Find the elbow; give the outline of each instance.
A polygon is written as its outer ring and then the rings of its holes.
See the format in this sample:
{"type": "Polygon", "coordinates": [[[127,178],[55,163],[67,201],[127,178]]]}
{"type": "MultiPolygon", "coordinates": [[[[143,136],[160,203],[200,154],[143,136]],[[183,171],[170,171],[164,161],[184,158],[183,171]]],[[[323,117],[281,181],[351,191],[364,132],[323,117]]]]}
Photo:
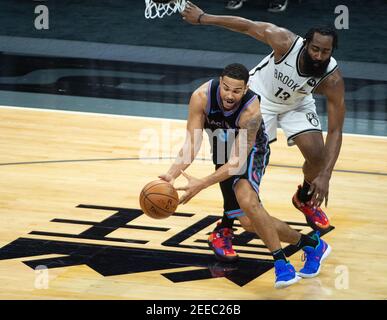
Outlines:
{"type": "Polygon", "coordinates": [[[266,31],[265,31],[267,28],[267,26],[265,30],[262,30],[262,22],[258,22],[250,20],[244,19],[244,28],[243,32],[246,34],[255,38],[256,38],[258,34],[261,38],[263,36],[266,31]]]}

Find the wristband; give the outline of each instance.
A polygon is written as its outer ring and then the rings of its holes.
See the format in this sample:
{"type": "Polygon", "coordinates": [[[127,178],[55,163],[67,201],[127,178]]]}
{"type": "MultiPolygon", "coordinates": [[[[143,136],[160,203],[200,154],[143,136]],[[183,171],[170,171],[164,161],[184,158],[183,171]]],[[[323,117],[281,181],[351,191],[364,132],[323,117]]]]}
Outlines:
{"type": "Polygon", "coordinates": [[[205,15],[204,11],[203,13],[201,13],[198,17],[197,21],[200,25],[201,23],[201,19],[203,15],[205,15]]]}

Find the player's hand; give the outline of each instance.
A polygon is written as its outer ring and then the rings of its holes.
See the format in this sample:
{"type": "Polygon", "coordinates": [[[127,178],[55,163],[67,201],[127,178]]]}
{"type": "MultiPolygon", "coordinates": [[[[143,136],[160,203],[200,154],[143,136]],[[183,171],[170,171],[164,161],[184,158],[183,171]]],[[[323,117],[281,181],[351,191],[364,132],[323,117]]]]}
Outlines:
{"type": "Polygon", "coordinates": [[[182,190],[186,192],[181,196],[179,200],[179,204],[185,204],[190,200],[197,194],[202,190],[205,188],[203,181],[187,174],[183,171],[182,170],[182,175],[188,180],[188,184],[185,186],[176,188],[176,190],[182,190]]]}
{"type": "Polygon", "coordinates": [[[204,13],[201,9],[192,3],[188,1],[185,7],[185,8],[181,14],[183,19],[184,20],[189,23],[194,24],[199,24],[199,23],[198,19],[201,14],[204,13]]]}
{"type": "Polygon", "coordinates": [[[171,177],[173,176],[169,174],[161,174],[163,175],[159,175],[158,177],[163,180],[170,183],[173,187],[174,181],[175,183],[175,178],[171,177]]]}
{"type": "Polygon", "coordinates": [[[328,203],[329,185],[330,176],[325,174],[321,174],[316,177],[312,182],[308,194],[312,194],[312,198],[310,202],[313,207],[320,207],[324,200],[325,198],[325,207],[326,207],[328,203]]]}

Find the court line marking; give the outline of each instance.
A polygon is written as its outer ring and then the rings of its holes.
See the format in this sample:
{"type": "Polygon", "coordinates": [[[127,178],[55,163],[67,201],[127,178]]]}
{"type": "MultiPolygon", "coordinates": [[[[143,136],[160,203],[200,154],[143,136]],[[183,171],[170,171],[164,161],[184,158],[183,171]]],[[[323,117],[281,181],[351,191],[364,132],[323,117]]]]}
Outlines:
{"type": "MultiPolygon", "coordinates": [[[[132,118],[156,121],[168,121],[181,123],[187,120],[178,119],[158,118],[138,116],[109,114],[89,112],[71,111],[66,110],[38,109],[34,108],[11,106],[0,106],[0,109],[17,109],[41,112],[58,112],[67,114],[86,115],[94,115],[102,117],[123,118],[132,118]]],[[[175,159],[175,157],[161,157],[147,158],[129,157],[127,158],[116,158],[82,159],[56,160],[40,161],[22,162],[4,163],[0,163],[0,166],[22,165],[39,164],[63,163],[86,162],[109,161],[120,161],[141,160],[145,161],[154,160],[168,160],[175,159]]],[[[359,174],[374,175],[387,176],[387,173],[379,172],[360,171],[352,170],[335,169],[334,172],[350,173],[359,174]]],[[[387,137],[383,136],[377,136],[354,134],[348,134],[344,133],[343,135],[376,139],[387,140],[387,137]]],[[[301,169],[300,166],[269,164],[269,166],[283,168],[288,168],[301,169]]],[[[198,158],[199,161],[211,161],[210,159],[198,158]]]]}
{"type": "MultiPolygon", "coordinates": [[[[55,113],[56,112],[69,114],[82,115],[92,115],[101,117],[122,118],[132,118],[156,121],[167,121],[180,123],[188,121],[185,119],[178,119],[162,118],[142,116],[122,115],[112,114],[100,113],[80,111],[74,111],[53,109],[35,108],[28,107],[8,106],[0,105],[0,109],[18,109],[32,111],[36,111],[51,112],[55,113]]],[[[369,135],[358,134],[348,133],[343,133],[344,136],[349,136],[369,138],[379,139],[383,140],[387,140],[387,136],[369,135]]],[[[179,103],[175,105],[180,105],[179,103]]],[[[325,133],[327,131],[322,131],[325,133]]],[[[279,130],[281,129],[276,129],[279,130]]]]}
{"type": "MultiPolygon", "coordinates": [[[[85,159],[79,159],[57,160],[33,161],[25,162],[0,163],[0,166],[29,165],[40,164],[70,163],[81,162],[91,162],[114,161],[140,161],[161,160],[159,161],[166,160],[173,160],[177,157],[151,157],[147,158],[131,157],[125,158],[107,158],[85,159]]],[[[358,174],[372,175],[383,176],[387,176],[387,173],[379,172],[362,171],[350,170],[338,169],[334,169],[333,172],[349,173],[358,174]]],[[[287,165],[271,164],[269,163],[268,167],[273,167],[295,169],[302,169],[302,167],[300,166],[287,165]]],[[[202,158],[198,158],[194,160],[201,161],[206,161],[211,162],[211,159],[202,158]]]]}

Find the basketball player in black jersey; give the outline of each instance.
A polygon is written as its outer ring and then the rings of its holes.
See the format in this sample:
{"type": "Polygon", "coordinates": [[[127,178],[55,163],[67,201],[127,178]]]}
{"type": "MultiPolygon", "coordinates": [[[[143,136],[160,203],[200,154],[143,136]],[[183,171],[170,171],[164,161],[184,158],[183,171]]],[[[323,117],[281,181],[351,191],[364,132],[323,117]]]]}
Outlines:
{"type": "MultiPolygon", "coordinates": [[[[188,181],[188,185],[175,189],[186,191],[180,198],[180,203],[185,204],[202,190],[216,183],[220,184],[224,202],[224,213],[232,217],[237,217],[246,230],[258,234],[273,255],[276,276],[275,287],[280,288],[285,287],[297,282],[300,278],[286,257],[281,247],[280,241],[290,243],[302,248],[319,248],[318,253],[322,253],[320,258],[307,262],[300,271],[300,275],[305,274],[309,277],[316,276],[320,270],[320,263],[330,252],[330,246],[320,238],[304,235],[292,229],[285,223],[269,215],[262,205],[259,196],[259,185],[269,160],[270,151],[260,111],[260,98],[248,88],[249,72],[242,64],[231,64],[224,69],[219,79],[214,79],[203,84],[192,94],[189,105],[189,111],[186,140],[175,161],[167,172],[159,177],[173,184],[176,178],[182,173],[188,181]],[[208,132],[216,171],[207,177],[197,178],[189,175],[184,172],[196,157],[201,145],[203,131],[208,132]]],[[[236,254],[231,252],[224,253],[231,250],[231,234],[225,234],[225,229],[219,229],[211,234],[212,238],[209,242],[217,257],[232,260],[236,258],[236,254]]]]}

